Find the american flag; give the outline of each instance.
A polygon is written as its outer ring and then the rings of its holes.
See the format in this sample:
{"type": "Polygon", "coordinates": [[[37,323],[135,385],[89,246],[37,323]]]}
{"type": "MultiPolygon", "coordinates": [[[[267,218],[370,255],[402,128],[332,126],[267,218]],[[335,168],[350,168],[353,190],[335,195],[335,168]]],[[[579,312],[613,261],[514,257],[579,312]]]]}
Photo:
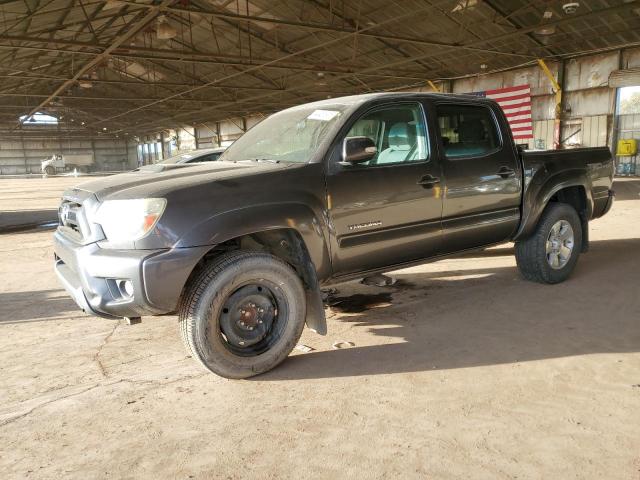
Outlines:
{"type": "Polygon", "coordinates": [[[515,140],[525,140],[533,138],[533,134],[531,108],[531,92],[529,84],[517,86],[490,90],[482,92],[474,92],[475,95],[493,99],[501,106],[506,116],[515,140]]]}

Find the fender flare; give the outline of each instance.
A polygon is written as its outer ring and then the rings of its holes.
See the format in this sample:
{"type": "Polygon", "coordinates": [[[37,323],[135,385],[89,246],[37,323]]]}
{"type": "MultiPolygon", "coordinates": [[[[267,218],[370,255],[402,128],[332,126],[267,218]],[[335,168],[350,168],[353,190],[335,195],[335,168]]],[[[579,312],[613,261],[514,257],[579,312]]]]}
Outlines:
{"type": "Polygon", "coordinates": [[[326,321],[320,288],[320,280],[329,278],[331,274],[331,266],[327,238],[327,227],[322,215],[314,212],[309,206],[299,203],[280,203],[246,207],[229,211],[210,217],[193,227],[190,232],[178,240],[175,247],[214,246],[238,237],[278,230],[289,230],[297,233],[296,250],[301,252],[300,262],[303,268],[302,276],[306,286],[307,315],[305,320],[308,327],[321,335],[325,335],[327,331],[326,321]]]}
{"type": "Polygon", "coordinates": [[[525,238],[532,234],[543,212],[553,196],[561,190],[571,187],[582,187],[585,193],[586,209],[586,221],[592,217],[594,204],[590,184],[584,172],[577,172],[574,170],[567,170],[547,178],[541,185],[536,185],[535,176],[531,181],[523,199],[523,207],[521,224],[512,240],[517,240],[525,238]]]}

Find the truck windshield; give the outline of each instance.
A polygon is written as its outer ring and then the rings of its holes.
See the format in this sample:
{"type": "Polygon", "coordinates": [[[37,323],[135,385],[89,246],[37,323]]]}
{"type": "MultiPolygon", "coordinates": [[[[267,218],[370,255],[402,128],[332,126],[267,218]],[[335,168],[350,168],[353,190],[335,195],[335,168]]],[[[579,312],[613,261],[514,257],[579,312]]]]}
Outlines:
{"type": "Polygon", "coordinates": [[[277,161],[303,163],[308,162],[319,146],[349,106],[344,104],[324,104],[320,106],[304,106],[291,108],[272,115],[249,130],[229,147],[219,160],[226,161],[277,161]]]}

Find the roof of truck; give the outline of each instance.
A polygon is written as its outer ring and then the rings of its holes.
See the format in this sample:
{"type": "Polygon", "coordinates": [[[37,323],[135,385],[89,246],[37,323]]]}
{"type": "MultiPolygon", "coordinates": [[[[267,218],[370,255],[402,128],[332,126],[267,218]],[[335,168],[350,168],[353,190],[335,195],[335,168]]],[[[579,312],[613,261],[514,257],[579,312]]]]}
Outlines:
{"type": "Polygon", "coordinates": [[[472,94],[464,94],[425,92],[379,92],[377,93],[371,93],[331,98],[299,105],[293,108],[314,106],[312,107],[318,107],[343,104],[346,105],[355,105],[364,103],[375,99],[396,98],[426,98],[434,100],[446,98],[451,99],[455,99],[466,102],[472,101],[476,101],[480,103],[487,102],[493,102],[492,100],[472,94]]]}

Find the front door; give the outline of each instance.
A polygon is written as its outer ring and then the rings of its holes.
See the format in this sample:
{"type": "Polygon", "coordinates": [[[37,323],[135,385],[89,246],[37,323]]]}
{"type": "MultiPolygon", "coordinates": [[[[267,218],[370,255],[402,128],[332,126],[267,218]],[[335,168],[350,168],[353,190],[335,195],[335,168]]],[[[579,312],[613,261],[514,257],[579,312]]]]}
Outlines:
{"type": "Polygon", "coordinates": [[[444,254],[501,242],[508,240],[518,226],[520,215],[522,173],[518,155],[509,138],[502,138],[500,132],[510,129],[502,116],[498,117],[488,104],[477,104],[444,103],[436,105],[442,166],[446,182],[442,217],[444,254]],[[499,129],[499,121],[504,125],[499,129]]]}
{"type": "Polygon", "coordinates": [[[353,165],[338,165],[338,154],[332,158],[327,179],[329,215],[332,227],[332,261],[335,275],[343,275],[408,262],[438,254],[441,246],[441,217],[442,205],[439,164],[431,157],[423,106],[419,103],[410,102],[376,106],[353,121],[346,137],[367,136],[377,145],[377,153],[369,162],[353,165]]]}

